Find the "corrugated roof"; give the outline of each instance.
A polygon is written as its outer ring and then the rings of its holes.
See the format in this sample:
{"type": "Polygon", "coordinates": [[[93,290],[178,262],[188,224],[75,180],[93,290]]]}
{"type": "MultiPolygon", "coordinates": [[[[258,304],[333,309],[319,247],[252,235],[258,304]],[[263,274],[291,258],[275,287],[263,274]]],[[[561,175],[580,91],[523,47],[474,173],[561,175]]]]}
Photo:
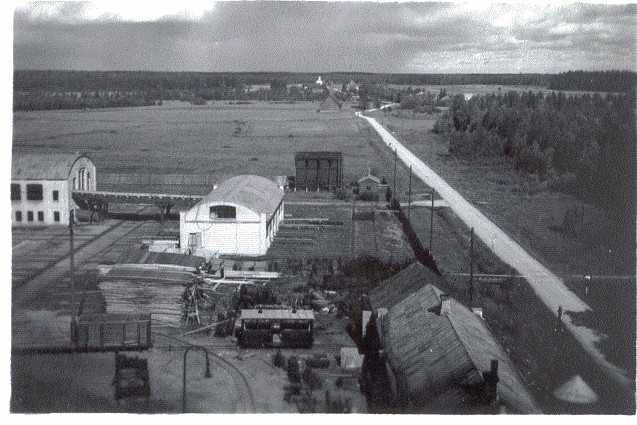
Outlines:
{"type": "Polygon", "coordinates": [[[406,297],[429,284],[433,285],[427,289],[430,298],[429,303],[433,303],[430,308],[440,303],[439,296],[443,292],[434,285],[444,283],[443,278],[423,265],[419,262],[415,262],[390,278],[382,282],[370,292],[369,297],[371,303],[371,307],[375,310],[382,307],[389,309],[406,297]]]}
{"type": "Polygon", "coordinates": [[[87,156],[79,154],[31,154],[14,154],[12,157],[12,180],[64,180],[68,179],[72,166],[79,158],[84,157],[90,160],[87,156]]]}
{"type": "Polygon", "coordinates": [[[264,177],[253,175],[240,175],[229,179],[220,184],[217,188],[204,197],[201,202],[192,208],[196,208],[200,205],[205,204],[234,204],[241,205],[257,213],[266,213],[269,217],[274,213],[283,199],[284,193],[274,182],[264,177]]]}
{"type": "Polygon", "coordinates": [[[539,409],[511,362],[482,319],[458,302],[450,298],[451,313],[439,315],[428,311],[440,292],[428,285],[396,303],[381,319],[382,338],[386,355],[402,392],[413,406],[423,405],[429,400],[436,398],[453,386],[457,386],[480,379],[480,373],[490,370],[492,358],[499,361],[499,374],[498,393],[502,401],[513,410],[523,413],[540,413],[539,409]]]}
{"type": "Polygon", "coordinates": [[[314,312],[311,310],[301,310],[279,309],[242,309],[240,319],[294,319],[315,320],[314,312]]]}

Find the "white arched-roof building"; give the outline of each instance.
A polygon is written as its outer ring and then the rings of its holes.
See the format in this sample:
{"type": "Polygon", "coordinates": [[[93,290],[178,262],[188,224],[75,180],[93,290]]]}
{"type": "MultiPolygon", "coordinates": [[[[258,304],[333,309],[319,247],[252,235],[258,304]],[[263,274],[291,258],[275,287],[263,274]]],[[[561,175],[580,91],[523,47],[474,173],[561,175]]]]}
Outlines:
{"type": "Polygon", "coordinates": [[[241,175],[226,180],[206,196],[197,204],[189,210],[180,213],[180,244],[182,252],[207,256],[218,255],[237,255],[256,256],[265,255],[284,215],[283,190],[270,180],[256,175],[241,175]]]}
{"type": "Polygon", "coordinates": [[[75,154],[15,154],[12,158],[11,196],[12,214],[12,225],[21,226],[43,226],[55,224],[69,224],[69,211],[78,208],[71,196],[74,189],[92,191],[96,191],[96,168],[93,162],[85,155],[75,154]]]}

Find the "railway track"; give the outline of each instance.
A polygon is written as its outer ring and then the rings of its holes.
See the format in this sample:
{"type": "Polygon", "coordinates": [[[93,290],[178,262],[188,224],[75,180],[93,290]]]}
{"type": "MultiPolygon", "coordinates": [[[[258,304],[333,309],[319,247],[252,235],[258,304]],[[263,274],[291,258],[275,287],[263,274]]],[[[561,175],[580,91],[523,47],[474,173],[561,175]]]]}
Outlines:
{"type": "MultiPolygon", "coordinates": [[[[34,297],[47,285],[51,282],[62,278],[68,274],[70,269],[70,253],[60,259],[44,267],[17,286],[12,288],[14,293],[12,309],[18,308],[23,305],[34,297]]],[[[96,254],[102,252],[120,239],[131,233],[144,224],[144,221],[137,222],[133,222],[121,220],[103,232],[93,239],[85,242],[75,248],[75,260],[76,266],[78,266],[96,254]]]]}
{"type": "MultiPolygon", "coordinates": [[[[256,413],[256,405],[254,395],[249,385],[248,380],[240,369],[221,356],[212,352],[208,351],[208,354],[213,358],[210,360],[214,361],[231,376],[236,387],[237,395],[237,404],[236,413],[256,413]]],[[[177,341],[184,344],[184,348],[195,345],[206,348],[227,348],[227,346],[194,344],[186,340],[173,336],[157,332],[153,332],[153,334],[166,338],[177,341]]],[[[258,412],[261,413],[270,413],[268,412],[258,412]]]]}

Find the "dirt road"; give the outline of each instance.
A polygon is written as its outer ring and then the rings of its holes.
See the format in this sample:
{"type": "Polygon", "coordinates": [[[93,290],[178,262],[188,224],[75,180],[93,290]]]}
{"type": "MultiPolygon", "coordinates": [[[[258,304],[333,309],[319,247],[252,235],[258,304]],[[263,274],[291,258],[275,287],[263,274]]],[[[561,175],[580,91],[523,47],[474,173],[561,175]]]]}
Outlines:
{"type": "Polygon", "coordinates": [[[503,261],[512,267],[525,277],[536,294],[549,309],[557,316],[560,305],[564,312],[562,318],[566,326],[592,358],[616,381],[629,391],[634,391],[634,377],[630,377],[627,372],[608,361],[596,346],[601,339],[597,332],[589,328],[574,325],[569,313],[591,310],[591,308],[566,287],[563,281],[526,252],[521,246],[465,199],[422,161],[395,139],[393,135],[374,119],[357,112],[357,116],[368,121],[390,148],[397,151],[397,155],[407,167],[412,166],[414,174],[438,193],[460,219],[470,228],[474,228],[475,235],[481,239],[503,261]]]}

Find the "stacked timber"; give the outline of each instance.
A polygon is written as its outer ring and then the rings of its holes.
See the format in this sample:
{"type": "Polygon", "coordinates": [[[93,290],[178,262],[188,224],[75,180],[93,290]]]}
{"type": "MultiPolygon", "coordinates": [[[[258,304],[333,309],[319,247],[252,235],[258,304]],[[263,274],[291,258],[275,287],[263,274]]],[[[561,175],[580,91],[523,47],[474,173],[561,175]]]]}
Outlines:
{"type": "Polygon", "coordinates": [[[152,319],[164,323],[176,326],[180,325],[182,314],[182,301],[183,285],[178,283],[170,283],[142,280],[137,280],[133,283],[126,280],[106,280],[98,283],[106,303],[106,314],[152,314],[152,319]]]}

